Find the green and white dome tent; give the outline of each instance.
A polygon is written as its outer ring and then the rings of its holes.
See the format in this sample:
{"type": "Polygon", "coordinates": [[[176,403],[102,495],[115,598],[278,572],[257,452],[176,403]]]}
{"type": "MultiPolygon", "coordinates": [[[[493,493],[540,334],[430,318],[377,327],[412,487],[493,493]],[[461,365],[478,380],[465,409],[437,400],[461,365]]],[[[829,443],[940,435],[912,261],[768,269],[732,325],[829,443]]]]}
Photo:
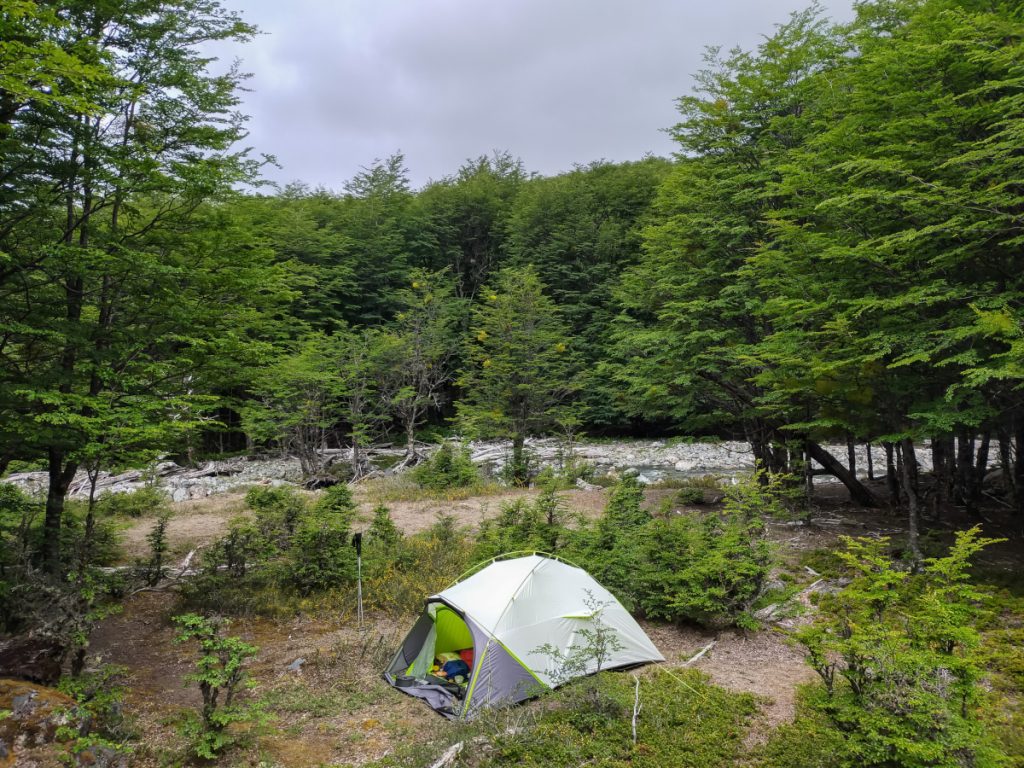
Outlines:
{"type": "Polygon", "coordinates": [[[387,682],[404,692],[422,699],[447,717],[470,717],[482,708],[518,702],[579,676],[598,671],[596,654],[568,672],[552,669],[553,659],[579,656],[577,651],[598,628],[608,640],[600,663],[603,670],[665,660],[641,628],[619,601],[582,568],[545,553],[510,553],[482,564],[444,591],[427,598],[425,608],[385,672],[387,682]],[[469,671],[458,684],[430,674],[436,658],[462,658],[469,671]]]}

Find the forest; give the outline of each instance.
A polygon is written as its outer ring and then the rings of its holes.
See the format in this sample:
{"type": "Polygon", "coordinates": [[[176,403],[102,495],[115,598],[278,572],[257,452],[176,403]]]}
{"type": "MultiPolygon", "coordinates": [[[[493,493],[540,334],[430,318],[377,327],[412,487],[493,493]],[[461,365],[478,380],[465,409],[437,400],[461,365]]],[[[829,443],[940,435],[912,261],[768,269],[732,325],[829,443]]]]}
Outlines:
{"type": "MultiPolygon", "coordinates": [[[[58,731],[63,757],[19,763],[0,681],[0,765],[87,765],[430,765],[458,742],[448,765],[1024,766],[1024,579],[1024,7],[1011,0],[863,0],[844,24],[813,6],[776,27],[752,50],[708,48],[694,92],[678,97],[674,157],[591,163],[552,177],[533,173],[510,150],[470,159],[446,176],[414,189],[401,151],[368,163],[338,190],[266,182],[267,158],[247,149],[243,67],[217,68],[203,46],[227,40],[259,45],[258,30],[215,0],[4,1],[0,13],[0,479],[0,570],[0,672],[58,687],[78,713],[58,731]],[[357,577],[349,540],[357,528],[367,535],[367,593],[376,641],[360,627],[308,663],[340,692],[314,720],[380,705],[339,659],[356,656],[377,676],[396,627],[473,563],[519,549],[553,552],[582,564],[648,625],[762,638],[800,612],[785,646],[811,672],[787,722],[758,725],[760,701],[691,668],[644,673],[645,708],[632,676],[607,671],[505,715],[387,750],[366,734],[386,717],[376,710],[346,724],[351,752],[268,753],[267,741],[295,726],[299,689],[244,688],[261,633],[301,616],[356,629],[348,607],[357,577]],[[188,683],[204,700],[176,725],[125,724],[126,673],[97,661],[93,639],[158,594],[168,600],[149,619],[202,650],[188,683]],[[102,477],[168,462],[195,468],[217,458],[294,456],[301,472],[293,487],[256,486],[229,499],[215,536],[192,547],[168,538],[189,504],[172,503],[155,480],[133,494],[102,493],[102,477]],[[625,476],[599,476],[573,451],[588,440],[744,441],[756,467],[750,478],[695,477],[654,489],[625,476]],[[855,521],[847,536],[817,539],[805,552],[785,549],[820,513],[855,521]],[[489,475],[470,460],[469,441],[505,441],[500,471],[489,475]],[[498,514],[456,519],[452,504],[492,497],[498,514]],[[422,502],[442,516],[402,527],[399,506],[422,502]],[[544,465],[530,446],[552,435],[560,444],[557,466],[544,465]],[[41,471],[45,489],[34,495],[12,480],[41,471]],[[250,628],[245,640],[225,634],[229,617],[250,628]],[[188,553],[184,577],[172,578],[171,557],[188,553]],[[865,475],[855,456],[885,457],[865,475]],[[142,549],[124,548],[143,519],[142,549]]],[[[400,723],[391,741],[416,741],[400,723]]]]}

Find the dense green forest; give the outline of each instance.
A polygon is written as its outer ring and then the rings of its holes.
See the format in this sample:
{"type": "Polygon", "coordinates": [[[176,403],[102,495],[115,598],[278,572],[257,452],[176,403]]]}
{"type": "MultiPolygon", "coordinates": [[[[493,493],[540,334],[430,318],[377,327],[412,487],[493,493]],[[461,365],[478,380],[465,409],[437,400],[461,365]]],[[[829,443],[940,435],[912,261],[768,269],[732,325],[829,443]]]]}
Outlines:
{"type": "Polygon", "coordinates": [[[466,436],[512,437],[520,466],[524,436],[559,430],[647,432],[666,429],[745,436],[766,468],[783,472],[808,455],[837,474],[866,505],[875,501],[818,443],[835,438],[885,444],[894,488],[914,510],[920,504],[913,445],[930,440],[937,468],[939,503],[976,504],[989,455],[998,456],[1010,502],[1024,515],[1020,279],[1022,159],[1020,9],[1013,3],[882,2],[859,5],[856,21],[836,27],[815,9],[797,15],[751,52],[710,51],[695,94],[679,98],[678,157],[586,166],[550,179],[533,176],[509,153],[479,158],[420,190],[411,190],[401,154],[373,162],[336,192],[294,185],[273,193],[259,190],[260,163],[240,148],[245,118],[236,111],[240,71],[214,76],[196,46],[205,41],[250,37],[254,30],[215,3],[38,6],[25,1],[5,10],[2,96],[3,196],[0,218],[2,450],[0,465],[44,462],[49,472],[47,563],[55,571],[62,504],[76,469],[118,466],[160,452],[278,444],[298,453],[315,476],[320,446],[352,445],[352,473],[362,473],[360,447],[387,434],[403,435],[413,461],[417,429],[447,423],[466,436]]]}
{"type": "MultiPolygon", "coordinates": [[[[216,41],[252,39],[258,31],[213,0],[4,1],[0,20],[0,474],[32,468],[48,472],[48,491],[35,539],[19,534],[29,568],[85,590],[96,528],[92,503],[69,545],[67,500],[75,475],[142,466],[168,454],[184,464],[216,454],[268,449],[297,455],[311,487],[367,474],[366,447],[387,440],[406,447],[404,467],[422,462],[425,442],[444,436],[510,440],[507,482],[525,487],[536,477],[525,439],[540,435],[717,436],[749,441],[768,486],[796,482],[815,463],[842,482],[858,505],[897,507],[907,520],[909,561],[940,582],[919,541],[921,525],[957,508],[975,522],[993,500],[1012,517],[1015,536],[1024,532],[1024,7],[1013,0],[864,0],[850,23],[836,24],[815,6],[782,24],[752,51],[709,49],[693,93],[679,97],[675,157],[592,163],[550,178],[534,174],[511,151],[470,159],[449,175],[414,190],[402,153],[372,160],[339,190],[270,185],[260,178],[270,160],[245,149],[246,117],[239,112],[243,70],[216,71],[203,46],[216,41]],[[880,444],[887,455],[885,498],[824,445],[880,444]],[[348,449],[344,470],[328,466],[327,449],[348,449]],[[934,472],[919,472],[916,448],[930,448],[934,472]]],[[[604,566],[627,589],[629,550],[604,566]]],[[[863,589],[882,589],[889,573],[862,567],[863,589]]],[[[696,532],[657,532],[668,550],[696,532]]],[[[882,621],[899,606],[850,608],[882,621]]],[[[807,641],[813,651],[837,641],[824,630],[807,641]]],[[[879,759],[864,765],[953,765],[879,759]]],[[[847,559],[855,565],[880,555],[860,550],[847,559]]],[[[644,538],[653,562],[660,546],[644,538]]]]}

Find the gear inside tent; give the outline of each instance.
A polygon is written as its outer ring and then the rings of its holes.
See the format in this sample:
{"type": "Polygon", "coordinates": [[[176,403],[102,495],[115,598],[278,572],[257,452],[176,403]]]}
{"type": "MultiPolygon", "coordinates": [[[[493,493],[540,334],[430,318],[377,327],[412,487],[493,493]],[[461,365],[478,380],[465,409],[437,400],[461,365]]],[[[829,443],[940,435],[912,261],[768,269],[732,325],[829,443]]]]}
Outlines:
{"type": "Polygon", "coordinates": [[[582,568],[539,552],[523,556],[507,555],[488,562],[444,591],[426,599],[425,610],[410,631],[384,675],[387,682],[407,694],[420,698],[446,717],[470,717],[482,708],[515,703],[533,697],[574,677],[597,672],[597,655],[570,669],[554,669],[558,660],[576,656],[596,629],[610,634],[615,642],[608,642],[600,668],[609,669],[665,660],[661,654],[619,601],[582,568]]]}

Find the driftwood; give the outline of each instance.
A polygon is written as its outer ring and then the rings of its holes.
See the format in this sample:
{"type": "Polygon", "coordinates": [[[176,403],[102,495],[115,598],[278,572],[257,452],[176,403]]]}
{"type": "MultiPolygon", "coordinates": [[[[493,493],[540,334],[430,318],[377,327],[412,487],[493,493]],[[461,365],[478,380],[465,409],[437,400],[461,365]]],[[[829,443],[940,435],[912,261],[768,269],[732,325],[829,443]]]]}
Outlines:
{"type": "Polygon", "coordinates": [[[634,674],[633,676],[635,681],[635,696],[632,719],[632,736],[633,744],[636,745],[637,741],[637,723],[639,715],[643,705],[640,701],[640,680],[638,676],[634,674]]]}
{"type": "Polygon", "coordinates": [[[695,663],[711,650],[716,644],[717,640],[712,640],[697,653],[679,666],[683,667],[687,667],[695,663]]]}

